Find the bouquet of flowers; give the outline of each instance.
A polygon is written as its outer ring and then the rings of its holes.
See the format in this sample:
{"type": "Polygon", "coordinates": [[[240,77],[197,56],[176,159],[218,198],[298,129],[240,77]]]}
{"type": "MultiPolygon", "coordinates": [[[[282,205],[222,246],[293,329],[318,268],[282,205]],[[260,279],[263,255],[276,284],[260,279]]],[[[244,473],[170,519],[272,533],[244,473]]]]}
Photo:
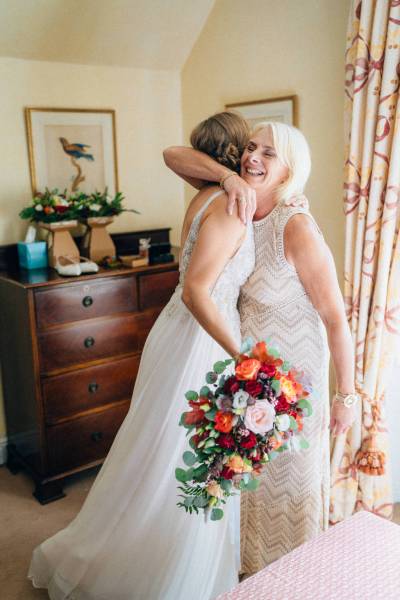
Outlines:
{"type": "Polygon", "coordinates": [[[57,189],[49,190],[47,187],[43,193],[39,192],[34,197],[31,205],[23,209],[19,214],[22,219],[28,219],[34,222],[55,223],[55,222],[72,220],[76,219],[73,200],[67,197],[66,190],[62,193],[57,189]]]}
{"type": "Polygon", "coordinates": [[[175,473],[182,500],[176,504],[190,513],[203,509],[208,514],[211,510],[211,520],[220,520],[223,516],[222,504],[238,490],[256,490],[259,483],[256,477],[267,463],[286,450],[306,449],[310,445],[302,435],[303,419],[313,413],[309,397],[312,391],[309,379],[281,358],[278,351],[270,345],[268,341],[255,344],[249,338],[242,347],[240,357],[236,362],[232,359],[217,362],[206,376],[206,383],[198,393],[192,390],[185,393],[191,410],[183,412],[179,423],[188,430],[190,450],[184,451],[183,460],[188,469],[177,468],[175,473]],[[231,367],[234,363],[234,373],[231,367]]]}
{"type": "Polygon", "coordinates": [[[119,192],[113,197],[110,196],[106,187],[103,193],[97,191],[89,195],[82,192],[78,192],[73,196],[71,196],[76,216],[79,220],[84,220],[88,218],[99,217],[110,217],[118,215],[124,212],[133,212],[137,214],[140,214],[136,209],[125,209],[122,204],[124,199],[123,193],[119,192]]]}
{"type": "Polygon", "coordinates": [[[119,191],[113,198],[109,194],[107,188],[102,192],[95,192],[90,195],[79,191],[72,195],[67,195],[67,191],[61,192],[57,189],[49,190],[47,187],[43,193],[38,192],[33,199],[31,205],[25,208],[19,213],[21,218],[36,222],[49,223],[71,220],[77,220],[84,221],[88,218],[97,217],[111,217],[126,212],[140,213],[134,209],[125,209],[123,206],[124,195],[119,191]]]}

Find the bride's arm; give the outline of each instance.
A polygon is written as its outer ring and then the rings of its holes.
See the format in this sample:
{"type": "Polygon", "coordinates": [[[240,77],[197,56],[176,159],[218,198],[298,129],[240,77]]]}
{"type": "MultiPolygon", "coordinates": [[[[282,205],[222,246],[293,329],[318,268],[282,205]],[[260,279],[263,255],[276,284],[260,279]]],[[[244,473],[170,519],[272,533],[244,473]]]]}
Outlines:
{"type": "Polygon", "coordinates": [[[229,324],[225,320],[209,294],[226,264],[239,247],[245,234],[245,229],[237,214],[232,218],[226,214],[224,196],[214,201],[210,213],[206,215],[202,223],[185,277],[182,300],[199,323],[214,340],[232,356],[238,355],[240,348],[230,332],[229,324]]]}
{"type": "Polygon", "coordinates": [[[222,186],[227,193],[228,199],[226,207],[228,214],[232,214],[234,205],[238,202],[239,207],[239,215],[243,222],[252,220],[256,207],[256,199],[255,192],[237,173],[222,165],[206,154],[197,150],[187,147],[173,146],[164,150],[163,154],[166,165],[179,176],[199,190],[210,182],[220,182],[226,178],[222,186]],[[239,202],[242,197],[246,202],[239,202]]]}

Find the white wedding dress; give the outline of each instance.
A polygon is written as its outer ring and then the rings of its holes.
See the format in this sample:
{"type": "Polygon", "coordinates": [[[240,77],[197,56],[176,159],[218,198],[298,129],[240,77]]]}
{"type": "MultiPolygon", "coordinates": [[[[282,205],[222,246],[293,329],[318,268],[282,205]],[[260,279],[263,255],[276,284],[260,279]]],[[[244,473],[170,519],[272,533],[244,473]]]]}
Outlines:
{"type": "MultiPolygon", "coordinates": [[[[182,454],[188,447],[186,430],[178,425],[180,414],[188,408],[184,393],[190,389],[198,389],[204,384],[206,372],[211,369],[215,361],[226,358],[226,353],[202,328],[181,301],[182,286],[204,210],[220,192],[216,192],[208,199],[193,220],[182,254],[180,269],[180,283],[150,332],[144,348],[130,408],[105,461],[80,512],[69,526],[44,542],[34,550],[29,575],[34,586],[47,589],[51,600],[209,600],[237,584],[239,541],[239,515],[235,514],[239,498],[230,498],[223,520],[205,522],[204,515],[186,514],[184,509],[176,506],[178,500],[175,468],[182,465],[182,454]]],[[[239,342],[240,328],[237,303],[240,288],[254,268],[254,246],[252,228],[250,223],[245,240],[233,258],[228,262],[213,289],[212,297],[239,342]]]]}

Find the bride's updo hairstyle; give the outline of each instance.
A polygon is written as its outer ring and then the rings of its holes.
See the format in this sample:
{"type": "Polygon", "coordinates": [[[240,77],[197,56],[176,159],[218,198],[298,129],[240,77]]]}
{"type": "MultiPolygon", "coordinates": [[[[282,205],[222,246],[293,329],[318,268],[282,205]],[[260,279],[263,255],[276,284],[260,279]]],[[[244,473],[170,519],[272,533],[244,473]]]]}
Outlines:
{"type": "Polygon", "coordinates": [[[288,179],[277,188],[278,201],[283,203],[290,200],[293,197],[304,193],[304,189],[310,174],[311,168],[311,159],[309,146],[305,137],[300,130],[293,126],[280,122],[267,121],[258,123],[251,133],[256,133],[263,129],[269,127],[272,132],[274,146],[277,156],[282,163],[287,166],[289,173],[288,179]]]}
{"type": "Polygon", "coordinates": [[[249,138],[249,128],[247,123],[244,118],[237,114],[230,112],[221,112],[210,117],[198,124],[191,133],[190,142],[194,149],[204,152],[221,164],[236,172],[240,172],[240,159],[249,138]]]}

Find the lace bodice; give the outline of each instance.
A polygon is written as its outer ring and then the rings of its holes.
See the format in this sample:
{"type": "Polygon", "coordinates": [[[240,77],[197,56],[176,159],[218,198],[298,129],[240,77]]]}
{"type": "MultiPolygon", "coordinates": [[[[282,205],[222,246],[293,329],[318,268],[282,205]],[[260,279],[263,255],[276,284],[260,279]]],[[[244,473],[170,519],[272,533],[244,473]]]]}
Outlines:
{"type": "MultiPolygon", "coordinates": [[[[226,319],[234,324],[236,330],[239,325],[239,318],[237,310],[237,304],[241,286],[245,283],[254,268],[255,260],[254,239],[252,223],[249,223],[244,241],[234,256],[228,261],[216,282],[211,292],[211,296],[226,319]]],[[[182,302],[181,297],[185,276],[198,235],[202,216],[213,200],[224,192],[218,191],[213,193],[194,217],[182,250],[179,269],[180,273],[179,284],[166,308],[170,315],[178,308],[184,312],[188,311],[182,302]]]]}

